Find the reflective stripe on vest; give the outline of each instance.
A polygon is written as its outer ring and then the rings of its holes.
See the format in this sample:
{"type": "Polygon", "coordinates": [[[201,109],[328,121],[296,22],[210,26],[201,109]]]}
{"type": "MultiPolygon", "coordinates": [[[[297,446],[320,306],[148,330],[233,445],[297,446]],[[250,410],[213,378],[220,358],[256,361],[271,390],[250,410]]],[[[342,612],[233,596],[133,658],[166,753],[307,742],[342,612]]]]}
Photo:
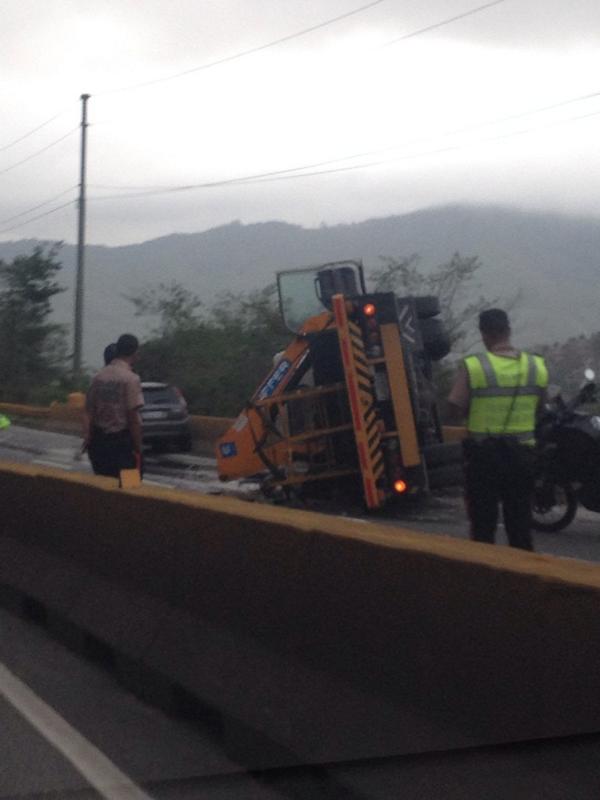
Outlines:
{"type": "Polygon", "coordinates": [[[536,412],[540,397],[548,382],[547,370],[543,358],[523,352],[518,359],[487,352],[481,355],[470,356],[465,359],[465,365],[468,373],[470,389],[470,401],[468,425],[469,434],[475,438],[504,435],[529,443],[533,443],[536,412]]]}

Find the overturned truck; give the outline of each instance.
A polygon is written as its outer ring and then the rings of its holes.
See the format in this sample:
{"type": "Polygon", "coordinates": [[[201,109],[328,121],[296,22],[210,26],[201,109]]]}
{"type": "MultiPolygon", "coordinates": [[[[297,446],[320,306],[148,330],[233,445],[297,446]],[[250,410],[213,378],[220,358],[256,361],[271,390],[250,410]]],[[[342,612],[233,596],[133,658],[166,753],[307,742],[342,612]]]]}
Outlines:
{"type": "Polygon", "coordinates": [[[355,501],[360,497],[367,510],[376,510],[446,482],[456,470],[457,444],[444,444],[432,376],[433,363],[448,354],[451,343],[442,323],[438,298],[431,296],[398,296],[391,292],[367,293],[361,262],[343,261],[305,269],[278,272],[277,278],[281,313],[286,326],[295,336],[285,350],[275,356],[272,369],[228,431],[217,441],[216,452],[220,479],[258,478],[266,495],[280,494],[305,500],[314,499],[355,501]]]}

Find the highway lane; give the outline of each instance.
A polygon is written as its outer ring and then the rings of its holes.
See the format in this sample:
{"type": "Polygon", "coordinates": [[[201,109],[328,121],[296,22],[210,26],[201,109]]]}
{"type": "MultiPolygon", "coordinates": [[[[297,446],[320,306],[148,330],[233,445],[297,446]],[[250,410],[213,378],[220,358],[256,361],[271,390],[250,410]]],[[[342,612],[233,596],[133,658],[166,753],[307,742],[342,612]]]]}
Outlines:
{"type": "MultiPolygon", "coordinates": [[[[215,460],[209,457],[192,455],[156,455],[149,453],[146,459],[146,483],[212,494],[225,494],[252,499],[258,498],[257,484],[240,481],[222,483],[217,479],[215,460]]],[[[75,436],[14,426],[0,433],[0,460],[30,462],[72,471],[92,472],[87,457],[77,458],[81,440],[75,436]]],[[[377,520],[388,525],[409,527],[416,530],[462,538],[467,536],[468,527],[462,497],[458,491],[433,495],[427,503],[403,509],[396,518],[383,517],[377,520]]],[[[577,558],[592,561],[600,561],[600,515],[580,508],[575,520],[567,530],[553,534],[534,533],[534,542],[537,551],[563,557],[577,558]]],[[[497,538],[500,544],[508,544],[501,524],[497,538]]],[[[347,516],[355,516],[356,510],[348,509],[347,516]]]]}
{"type": "Polygon", "coordinates": [[[2,683],[0,679],[0,800],[135,800],[141,798],[155,800],[386,800],[472,800],[487,797],[510,798],[514,800],[593,800],[600,796],[600,735],[444,753],[375,759],[355,762],[250,772],[230,759],[214,725],[191,724],[141,702],[119,685],[113,674],[80,657],[52,639],[38,626],[0,610],[0,663],[31,690],[128,781],[127,792],[118,783],[105,792],[94,790],[81,772],[2,698],[2,683]]]}
{"type": "MultiPolygon", "coordinates": [[[[209,727],[192,726],[142,702],[119,685],[113,675],[77,655],[46,635],[44,630],[0,609],[0,664],[32,691],[132,783],[150,798],[200,798],[215,799],[255,797],[266,800],[281,796],[257,785],[241,766],[230,760],[209,727]]],[[[0,669],[0,724],[1,730],[0,797],[32,800],[39,797],[76,798],[107,796],[114,800],[137,800],[131,793],[105,795],[92,789],[89,782],[57,748],[29,724],[17,710],[3,698],[2,673],[0,669]]]]}

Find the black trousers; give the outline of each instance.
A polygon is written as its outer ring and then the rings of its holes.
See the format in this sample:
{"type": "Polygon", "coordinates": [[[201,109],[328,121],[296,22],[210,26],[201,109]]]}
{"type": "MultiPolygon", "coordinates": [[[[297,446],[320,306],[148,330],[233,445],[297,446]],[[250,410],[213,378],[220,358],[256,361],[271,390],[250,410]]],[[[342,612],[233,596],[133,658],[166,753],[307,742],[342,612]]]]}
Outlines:
{"type": "Polygon", "coordinates": [[[100,428],[93,427],[91,438],[88,448],[88,454],[94,473],[96,474],[118,478],[122,469],[131,469],[137,466],[133,445],[133,441],[129,430],[123,430],[116,433],[105,433],[100,428]]]}
{"type": "Polygon", "coordinates": [[[533,449],[506,437],[490,437],[481,441],[464,440],[465,491],[466,501],[471,528],[471,538],[477,541],[493,543],[497,526],[499,505],[502,505],[504,524],[510,546],[533,551],[531,532],[531,500],[533,489],[533,449]]]}

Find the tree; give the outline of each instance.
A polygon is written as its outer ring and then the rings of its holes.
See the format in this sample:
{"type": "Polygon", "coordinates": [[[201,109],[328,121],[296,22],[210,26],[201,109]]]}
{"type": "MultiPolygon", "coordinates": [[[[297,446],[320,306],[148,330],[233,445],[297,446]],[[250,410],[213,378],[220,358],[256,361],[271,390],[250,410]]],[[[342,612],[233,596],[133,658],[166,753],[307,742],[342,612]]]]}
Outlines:
{"type": "Polygon", "coordinates": [[[0,260],[0,334],[2,345],[0,352],[0,371],[3,377],[0,393],[2,397],[21,401],[33,399],[48,383],[64,378],[64,361],[66,353],[64,341],[64,327],[49,321],[52,310],[51,298],[64,290],[55,279],[62,266],[56,257],[59,245],[46,249],[37,246],[30,256],[16,256],[10,263],[0,260]]]}
{"type": "Polygon", "coordinates": [[[205,414],[230,415],[237,413],[254,392],[259,382],[271,367],[273,355],[289,341],[290,335],[281,321],[276,301],[276,289],[274,285],[250,293],[222,295],[209,310],[201,306],[199,299],[178,283],[148,288],[141,296],[128,298],[134,304],[136,316],[154,316],[157,324],[151,337],[142,345],[138,367],[143,380],[159,380],[175,384],[184,392],[192,411],[205,414]]]}
{"type": "Polygon", "coordinates": [[[202,302],[196,294],[192,293],[181,284],[173,280],[170,284],[161,283],[154,287],[148,287],[138,296],[124,296],[133,304],[135,316],[151,316],[156,318],[157,326],[152,332],[158,336],[169,336],[178,331],[192,328],[198,323],[202,302]]]}

